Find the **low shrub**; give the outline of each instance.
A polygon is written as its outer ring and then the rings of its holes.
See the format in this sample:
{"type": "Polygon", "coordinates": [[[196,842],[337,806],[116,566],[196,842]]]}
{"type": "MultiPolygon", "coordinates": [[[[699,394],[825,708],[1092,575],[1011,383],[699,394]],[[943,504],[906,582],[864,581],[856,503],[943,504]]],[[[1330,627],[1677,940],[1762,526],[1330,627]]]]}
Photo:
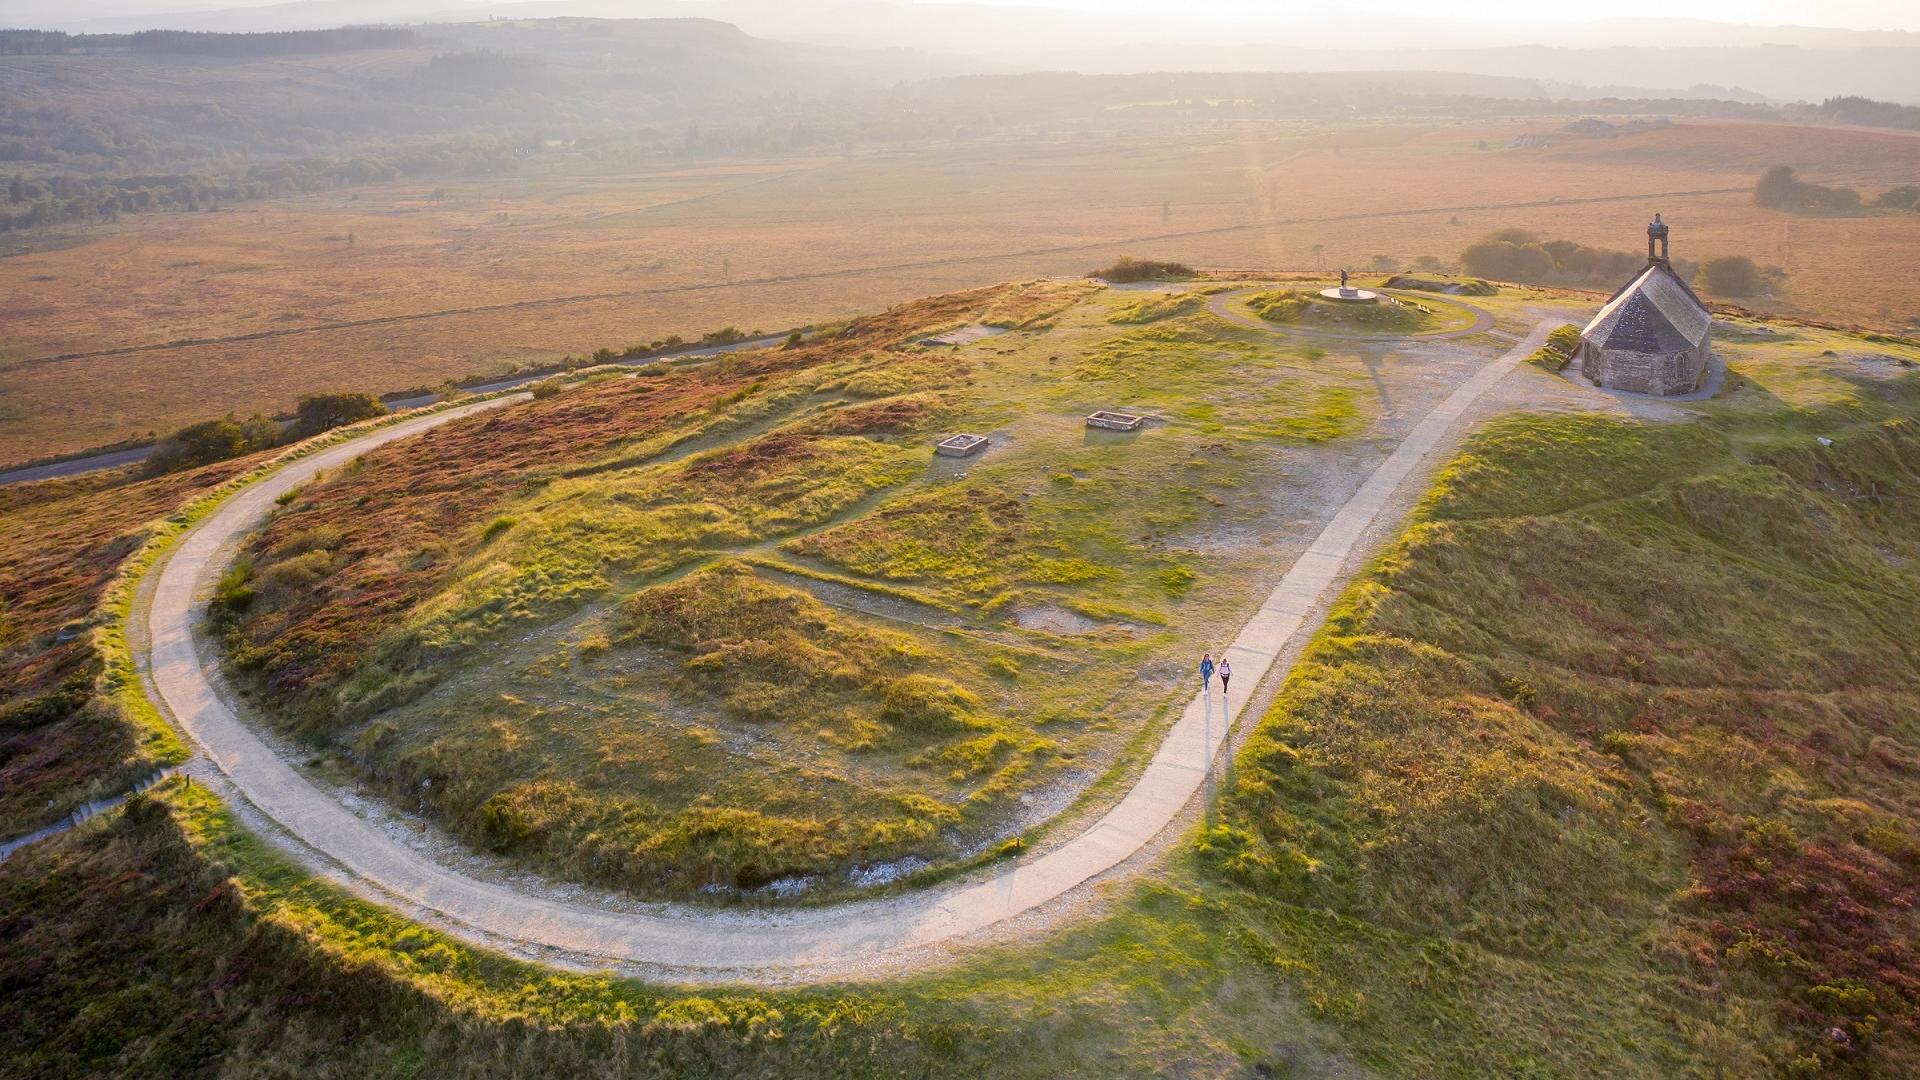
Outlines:
{"type": "Polygon", "coordinates": [[[1746,297],[1760,295],[1768,291],[1766,276],[1752,260],[1744,256],[1721,256],[1707,259],[1702,265],[1696,280],[1703,290],[1714,295],[1732,297],[1746,297]]]}
{"type": "Polygon", "coordinates": [[[1168,261],[1137,260],[1131,257],[1123,257],[1110,266],[1090,271],[1088,276],[1118,283],[1131,283],[1143,281],[1170,281],[1191,279],[1196,275],[1192,268],[1184,264],[1168,261]]]}
{"type": "Polygon", "coordinates": [[[251,556],[242,554],[221,576],[216,584],[212,605],[218,610],[236,613],[245,611],[255,598],[255,591],[251,584],[254,563],[251,556]]]}

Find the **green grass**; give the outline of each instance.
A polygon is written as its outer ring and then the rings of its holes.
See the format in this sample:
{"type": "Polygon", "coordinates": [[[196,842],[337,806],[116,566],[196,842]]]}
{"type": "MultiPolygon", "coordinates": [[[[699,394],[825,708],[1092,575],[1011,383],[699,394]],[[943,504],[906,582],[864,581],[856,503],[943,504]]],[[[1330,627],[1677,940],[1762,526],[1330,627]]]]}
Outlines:
{"type": "Polygon", "coordinates": [[[1491,423],[1444,472],[1407,533],[1346,596],[1240,757],[1221,825],[1202,841],[1205,859],[1259,902],[1258,934],[1294,941],[1317,912],[1337,916],[1344,960],[1317,975],[1350,1031],[1377,1042],[1370,1061],[1402,1074],[1623,1075],[1800,1073],[1904,1075],[1920,1060],[1909,891],[1920,886],[1920,828],[1900,778],[1920,735],[1920,654],[1903,628],[1919,608],[1920,431],[1912,417],[1920,389],[1910,380],[1853,388],[1850,403],[1816,412],[1756,397],[1706,408],[1701,421],[1654,426],[1596,417],[1519,417],[1491,423]],[[1429,958],[1415,992],[1377,1002],[1412,956],[1429,958]],[[1449,1016],[1443,1036],[1410,1020],[1408,1013],[1449,1016]],[[1803,424],[1831,433],[1831,447],[1798,433],[1803,424]]]}
{"type": "MultiPolygon", "coordinates": [[[[1193,638],[1245,619],[1271,558],[1257,539],[1285,509],[1237,493],[1280,476],[1286,459],[1361,433],[1372,418],[1362,367],[1348,356],[1306,353],[1194,310],[1115,333],[1106,290],[1039,286],[981,307],[940,306],[934,325],[998,318],[1025,328],[958,348],[926,348],[902,311],[889,338],[863,349],[859,322],[817,345],[554,395],[529,408],[550,421],[501,420],[436,436],[435,455],[473,444],[473,455],[416,466],[387,458],[307,487],[257,545],[234,657],[242,666],[276,655],[275,680],[356,655],[340,642],[360,608],[347,597],[390,596],[407,604],[349,668],[299,697],[253,683],[286,728],[310,740],[326,774],[423,810],[462,841],[563,877],[667,897],[774,902],[771,881],[811,902],[851,891],[863,870],[910,856],[944,874],[1034,830],[1022,797],[1064,802],[1127,760],[1124,752],[1186,684],[1173,676],[1193,638]],[[463,526],[415,549],[381,551],[353,525],[405,470],[408,489],[445,484],[461,493],[463,526]],[[515,458],[558,425],[592,434],[634,408],[659,410],[659,426],[555,460],[481,500],[461,477],[495,454],[515,458]],[[1129,440],[1088,437],[1079,418],[1112,404],[1165,409],[1166,423],[1129,440]],[[954,468],[928,449],[941,431],[1013,429],[1012,446],[954,468]],[[294,649],[277,629],[318,602],[311,638],[294,649]],[[345,583],[339,569],[386,564],[406,574],[345,583]],[[677,404],[701,378],[713,383],[698,409],[677,404]]],[[[408,524],[442,509],[405,507],[408,524]]]]}
{"type": "Polygon", "coordinates": [[[307,873],[244,830],[205,791],[173,785],[49,848],[29,852],[0,869],[0,967],[12,974],[0,1021],[37,1037],[16,1049],[10,1064],[24,1074],[178,1074],[224,1067],[261,1075],[374,1076],[577,1074],[608,1071],[681,1076],[1045,1076],[1176,1071],[1194,1075],[1324,1075],[1345,1070],[1322,1029],[1302,1016],[1282,988],[1285,968],[1263,962],[1234,920],[1185,886],[1154,887],[1123,901],[1112,915],[1033,949],[991,949],[941,973],[882,983],[781,991],[731,987],[675,990],[626,979],[561,972],[484,952],[349,895],[307,873]]]}
{"type": "Polygon", "coordinates": [[[1549,334],[1544,344],[1527,358],[1527,362],[1550,372],[1557,373],[1565,369],[1582,340],[1580,329],[1570,324],[1557,327],[1549,334]]]}
{"type": "Polygon", "coordinates": [[[1162,296],[1152,295],[1143,298],[1116,311],[1108,317],[1108,321],[1118,324],[1145,324],[1174,316],[1188,314],[1198,310],[1205,301],[1207,293],[1202,292],[1187,292],[1162,296]]]}
{"type": "Polygon", "coordinates": [[[1369,304],[1345,303],[1321,299],[1313,292],[1298,290],[1273,290],[1252,295],[1245,300],[1249,309],[1262,319],[1281,325],[1363,332],[1414,333],[1432,327],[1434,317],[1410,305],[1379,302],[1369,304]]]}

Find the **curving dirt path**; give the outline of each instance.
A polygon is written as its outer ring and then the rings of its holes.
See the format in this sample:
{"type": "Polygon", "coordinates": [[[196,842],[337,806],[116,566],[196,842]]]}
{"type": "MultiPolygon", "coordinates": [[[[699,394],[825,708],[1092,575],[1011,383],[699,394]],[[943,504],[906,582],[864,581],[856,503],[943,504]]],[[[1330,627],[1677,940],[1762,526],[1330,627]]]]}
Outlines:
{"type": "Polygon", "coordinates": [[[1492,330],[1495,324],[1493,315],[1481,308],[1454,298],[1420,297],[1421,301],[1463,308],[1473,313],[1476,319],[1470,326],[1460,329],[1399,335],[1387,334],[1348,333],[1311,328],[1292,327],[1267,321],[1239,308],[1231,306],[1230,302],[1263,289],[1252,287],[1215,295],[1209,299],[1207,307],[1210,312],[1235,324],[1277,334],[1345,341],[1395,342],[1400,341],[1439,341],[1466,337],[1492,330]]]}
{"type": "MultiPolygon", "coordinates": [[[[1156,839],[1194,798],[1246,700],[1218,710],[1210,697],[1195,695],[1125,796],[1086,830],[1043,853],[953,883],[897,897],[777,913],[711,912],[665,904],[632,914],[540,897],[457,873],[391,839],[304,778],[243,723],[217,690],[218,674],[204,667],[194,634],[205,595],[224,567],[223,553],[262,521],[278,495],[373,448],[502,401],[407,420],[302,459],[234,495],[187,533],[152,581],[146,635],[132,635],[156,698],[243,799],[339,869],[355,890],[424,914],[483,944],[551,950],[599,963],[640,965],[685,980],[736,978],[789,982],[900,970],[923,960],[934,947],[957,942],[1081,890],[1156,839]]],[[[1551,319],[1504,354],[1483,364],[1426,417],[1366,480],[1288,571],[1226,652],[1246,688],[1286,672],[1274,662],[1291,643],[1317,629],[1306,620],[1322,597],[1344,580],[1364,537],[1391,503],[1397,488],[1435,451],[1451,444],[1455,422],[1545,338],[1551,319]]]]}

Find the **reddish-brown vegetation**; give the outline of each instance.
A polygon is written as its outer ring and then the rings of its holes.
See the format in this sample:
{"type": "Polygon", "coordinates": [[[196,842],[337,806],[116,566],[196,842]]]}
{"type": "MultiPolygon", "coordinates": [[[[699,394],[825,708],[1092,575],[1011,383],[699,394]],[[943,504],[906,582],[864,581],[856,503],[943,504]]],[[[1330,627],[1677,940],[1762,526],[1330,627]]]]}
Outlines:
{"type": "Polygon", "coordinates": [[[0,835],[63,815],[98,781],[112,781],[135,754],[133,734],[117,717],[89,704],[101,666],[88,621],[123,561],[145,538],[144,526],[249,466],[253,459],[240,459],[154,479],[136,479],[126,471],[0,488],[0,835]]]}
{"type": "MultiPolygon", "coordinates": [[[[687,418],[720,407],[783,373],[868,357],[872,366],[887,363],[888,349],[926,328],[966,317],[988,303],[1023,303],[1029,292],[1016,286],[933,297],[855,321],[841,332],[798,347],[736,354],[710,363],[602,382],[516,408],[455,421],[422,436],[373,452],[345,474],[307,490],[270,524],[249,548],[263,564],[305,554],[318,536],[329,554],[322,574],[281,596],[272,610],[250,616],[238,625],[236,659],[259,673],[267,689],[298,711],[325,711],[329,693],[366,660],[369,651],[413,605],[433,594],[502,503],[638,440],[678,430],[687,418]]],[[[719,456],[698,459],[693,468],[722,484],[813,452],[813,443],[797,434],[758,438],[719,456]]]]}

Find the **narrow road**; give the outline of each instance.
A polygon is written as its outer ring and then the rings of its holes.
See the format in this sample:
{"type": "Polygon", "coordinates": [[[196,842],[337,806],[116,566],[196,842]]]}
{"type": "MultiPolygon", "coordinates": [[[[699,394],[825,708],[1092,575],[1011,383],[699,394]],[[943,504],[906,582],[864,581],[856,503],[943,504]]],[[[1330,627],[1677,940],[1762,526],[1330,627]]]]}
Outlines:
{"type": "MultiPolygon", "coordinates": [[[[646,913],[625,913],[525,894],[452,871],[391,839],[297,773],[236,716],[214,687],[218,674],[203,667],[195,634],[203,597],[224,568],[222,553],[262,521],[280,494],[375,447],[498,403],[492,402],[398,423],[298,461],[239,492],[189,532],[157,572],[140,659],[161,704],[246,801],[348,874],[355,888],[381,901],[433,916],[483,944],[506,942],[554,950],[598,963],[630,961],[688,980],[738,979],[792,982],[901,969],[913,964],[927,947],[973,935],[1066,896],[1128,859],[1171,825],[1195,796],[1247,698],[1217,710],[1209,697],[1193,697],[1125,796],[1092,826],[1051,850],[961,881],[902,896],[779,913],[704,911],[664,904],[646,913]]],[[[1549,320],[1504,354],[1483,364],[1417,425],[1363,483],[1292,566],[1226,652],[1249,692],[1268,676],[1285,677],[1275,658],[1316,627],[1307,617],[1357,562],[1362,539],[1424,460],[1456,439],[1455,424],[1477,400],[1545,339],[1549,320]]]]}
{"type": "Polygon", "coordinates": [[[142,344],[25,358],[0,365],[0,370],[228,343],[234,343],[465,315],[515,311],[557,305],[669,295],[931,269],[941,267],[1110,250],[1117,247],[1259,231],[1304,224],[1330,224],[1448,214],[1698,197],[1746,192],[1750,188],[1735,187],[1426,207],[1278,218],[1193,229],[1095,239],[1012,250],[805,271],[726,281],[691,282],[675,285],[531,298],[492,304],[403,313],[222,336],[142,344]]]}

